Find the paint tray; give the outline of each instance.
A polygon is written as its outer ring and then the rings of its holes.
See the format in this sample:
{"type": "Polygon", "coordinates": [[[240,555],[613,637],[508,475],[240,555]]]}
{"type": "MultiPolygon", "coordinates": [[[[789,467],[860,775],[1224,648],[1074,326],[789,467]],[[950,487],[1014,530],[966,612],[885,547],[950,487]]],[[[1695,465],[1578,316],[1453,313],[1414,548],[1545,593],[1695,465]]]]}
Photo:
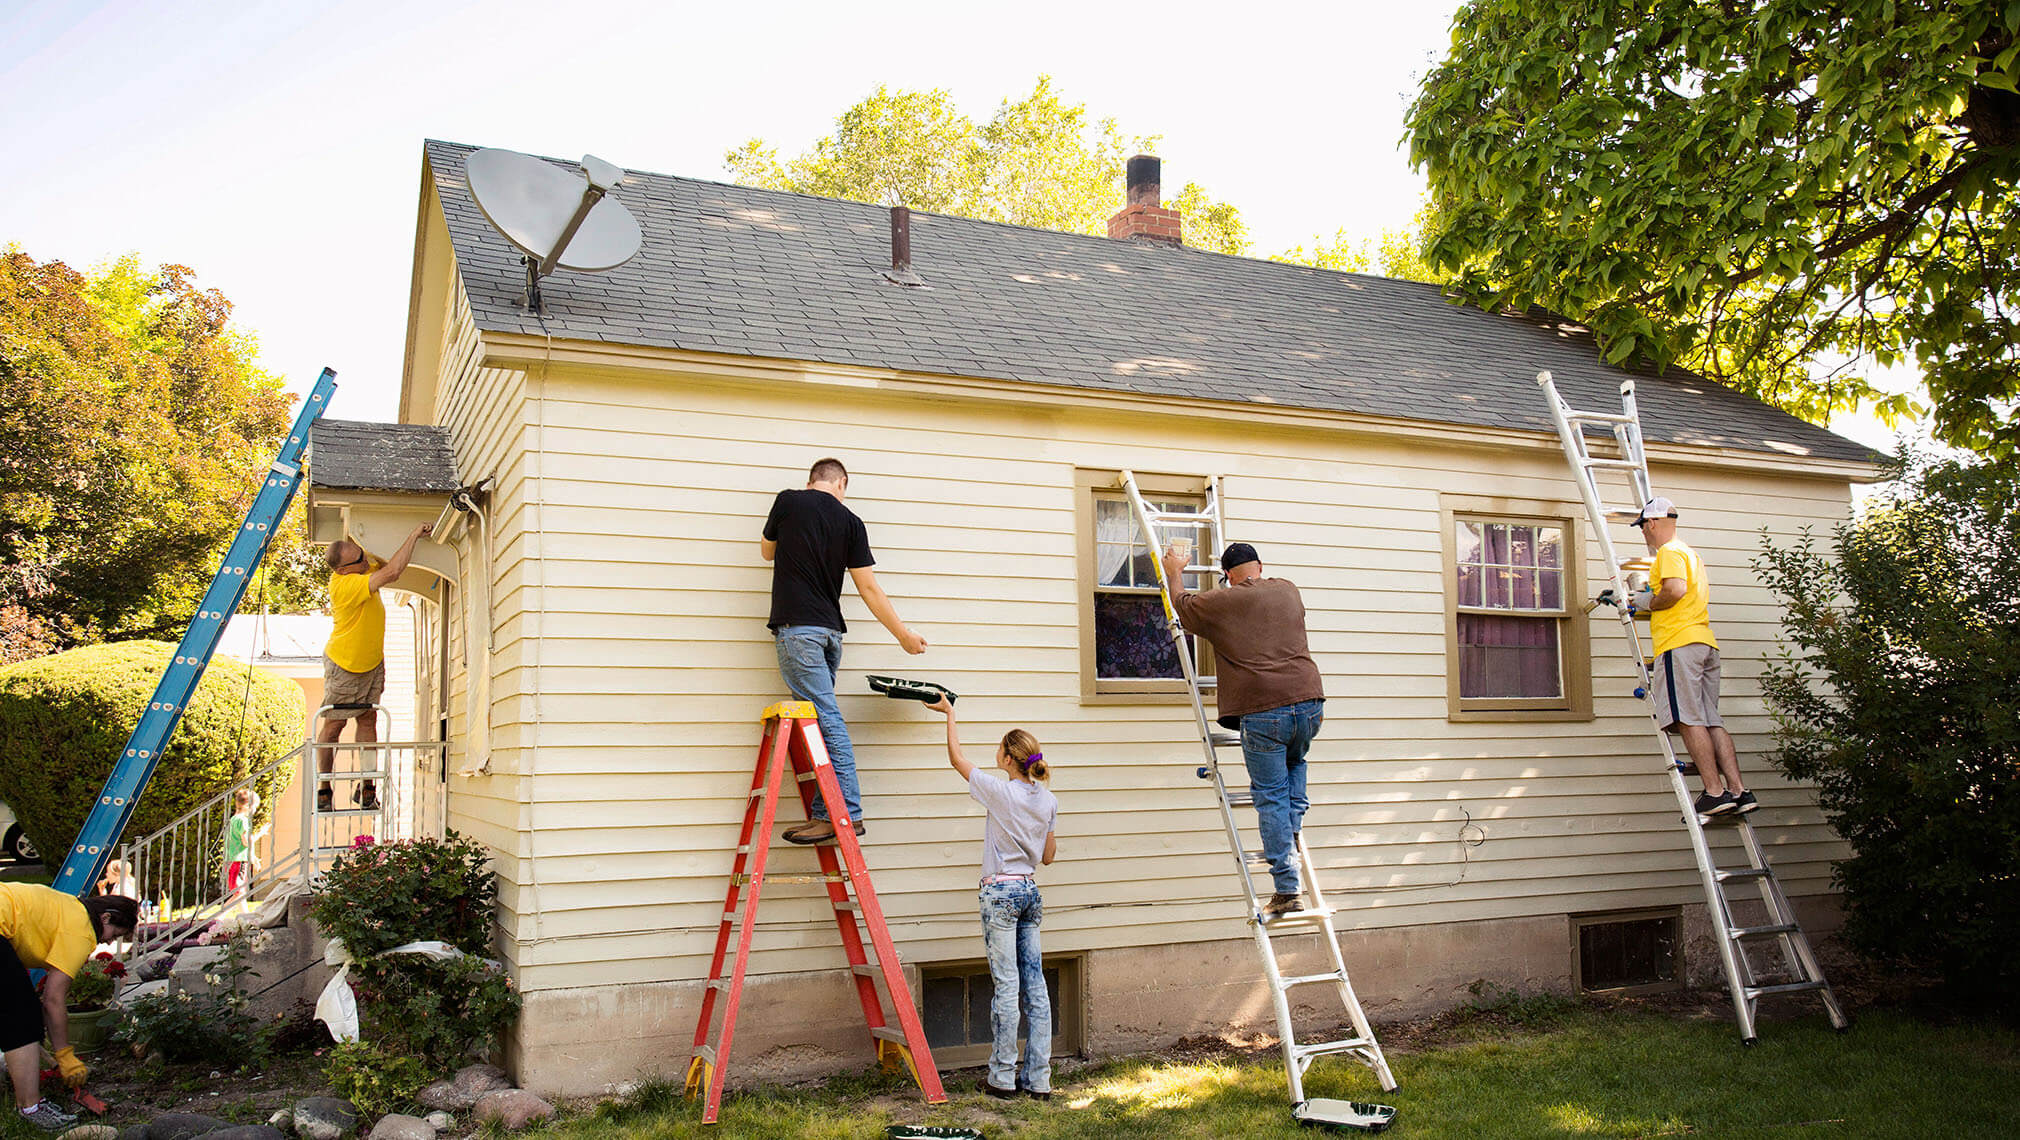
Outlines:
{"type": "Polygon", "coordinates": [[[985,1140],[983,1133],[977,1130],[963,1127],[945,1127],[903,1124],[888,1125],[883,1134],[887,1140],[985,1140]]]}
{"type": "Polygon", "coordinates": [[[1397,1113],[1394,1107],[1364,1102],[1317,1098],[1298,1103],[1292,1110],[1293,1117],[1303,1125],[1380,1132],[1389,1127],[1397,1113]]]}
{"type": "Polygon", "coordinates": [[[930,704],[945,696],[950,704],[958,701],[958,695],[943,686],[931,682],[875,675],[868,675],[867,680],[871,689],[893,699],[908,699],[930,704]]]}

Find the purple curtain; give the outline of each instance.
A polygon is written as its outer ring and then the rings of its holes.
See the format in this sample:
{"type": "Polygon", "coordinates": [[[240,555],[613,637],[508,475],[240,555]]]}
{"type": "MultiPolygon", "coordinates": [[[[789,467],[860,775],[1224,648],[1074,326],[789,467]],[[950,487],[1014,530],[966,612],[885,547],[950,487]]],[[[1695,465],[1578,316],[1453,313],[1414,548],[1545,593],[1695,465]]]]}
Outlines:
{"type": "Polygon", "coordinates": [[[1557,618],[1469,614],[1458,614],[1460,689],[1462,697],[1546,698],[1563,696],[1559,662],[1557,618]]]}

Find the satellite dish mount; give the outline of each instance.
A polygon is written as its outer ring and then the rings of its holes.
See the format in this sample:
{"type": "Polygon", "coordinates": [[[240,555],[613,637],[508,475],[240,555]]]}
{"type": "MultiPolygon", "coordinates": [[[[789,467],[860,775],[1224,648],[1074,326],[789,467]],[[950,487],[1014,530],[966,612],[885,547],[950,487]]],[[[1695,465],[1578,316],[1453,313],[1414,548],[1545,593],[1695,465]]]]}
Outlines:
{"type": "Polygon", "coordinates": [[[540,280],[558,268],[592,272],[608,270],[624,263],[637,253],[643,238],[638,224],[628,209],[609,194],[625,176],[621,167],[587,154],[575,173],[542,159],[508,150],[488,149],[473,152],[465,161],[470,193],[489,222],[523,254],[520,260],[526,269],[526,288],[521,300],[532,312],[541,312],[540,280]]]}

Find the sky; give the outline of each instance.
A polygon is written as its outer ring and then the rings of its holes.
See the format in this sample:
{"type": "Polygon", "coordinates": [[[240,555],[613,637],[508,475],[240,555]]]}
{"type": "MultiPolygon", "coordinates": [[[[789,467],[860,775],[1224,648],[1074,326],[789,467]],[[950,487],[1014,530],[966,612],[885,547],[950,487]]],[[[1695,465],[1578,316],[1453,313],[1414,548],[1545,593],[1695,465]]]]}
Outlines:
{"type": "Polygon", "coordinates": [[[1446,52],[1455,0],[1261,4],[1254,8],[1105,6],[1037,0],[1022,5],[779,2],[760,6],[626,0],[443,2],[412,0],[67,2],[0,0],[0,224],[0,245],[86,269],[131,253],[147,265],[182,263],[234,303],[236,324],[258,338],[261,364],[303,392],[324,365],[339,372],[335,417],[370,420],[397,418],[424,138],[573,158],[589,152],[633,170],[724,180],[723,152],[755,136],[793,155],[832,129],[836,115],[877,88],[944,89],[977,121],[1049,73],[1059,93],[1134,135],[1160,135],[1166,185],[1195,181],[1240,209],[1260,257],[1345,230],[1366,238],[1411,222],[1425,185],[1408,163],[1402,119],[1422,77],[1446,52]]]}

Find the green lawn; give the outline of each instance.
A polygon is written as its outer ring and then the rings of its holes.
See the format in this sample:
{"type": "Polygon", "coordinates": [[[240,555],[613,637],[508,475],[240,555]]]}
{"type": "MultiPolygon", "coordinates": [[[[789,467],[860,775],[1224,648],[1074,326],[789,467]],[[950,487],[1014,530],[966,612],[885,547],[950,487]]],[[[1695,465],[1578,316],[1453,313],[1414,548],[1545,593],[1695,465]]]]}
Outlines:
{"type": "MultiPolygon", "coordinates": [[[[1932,1025],[1892,1011],[1868,1012],[1848,1034],[1835,1034],[1821,1016],[1764,1025],[1760,1045],[1743,1050],[1729,1023],[1624,1009],[1543,1010],[1527,1027],[1489,1022],[1461,1026],[1424,1051],[1389,1054],[1401,1088],[1380,1095],[1367,1069],[1334,1058],[1317,1063],[1307,1081],[1308,1096],[1388,1102],[1400,1110],[1390,1134],[1399,1138],[1706,1135],[1797,1137],[2020,1137],[2020,1033],[1979,1024],[1932,1025]]],[[[676,1138],[870,1140],[892,1121],[978,1127],[990,1138],[1310,1138],[1290,1119],[1279,1061],[1273,1055],[1197,1061],[1144,1058],[1112,1062],[1065,1076],[1052,1102],[997,1102],[973,1090],[973,1073],[949,1078],[950,1103],[929,1109],[913,1091],[880,1075],[839,1078],[813,1090],[762,1090],[729,1098],[718,1127],[704,1128],[675,1085],[651,1084],[623,1105],[608,1105],[552,1127],[550,1134],[587,1139],[672,1140],[676,1138]]]]}

